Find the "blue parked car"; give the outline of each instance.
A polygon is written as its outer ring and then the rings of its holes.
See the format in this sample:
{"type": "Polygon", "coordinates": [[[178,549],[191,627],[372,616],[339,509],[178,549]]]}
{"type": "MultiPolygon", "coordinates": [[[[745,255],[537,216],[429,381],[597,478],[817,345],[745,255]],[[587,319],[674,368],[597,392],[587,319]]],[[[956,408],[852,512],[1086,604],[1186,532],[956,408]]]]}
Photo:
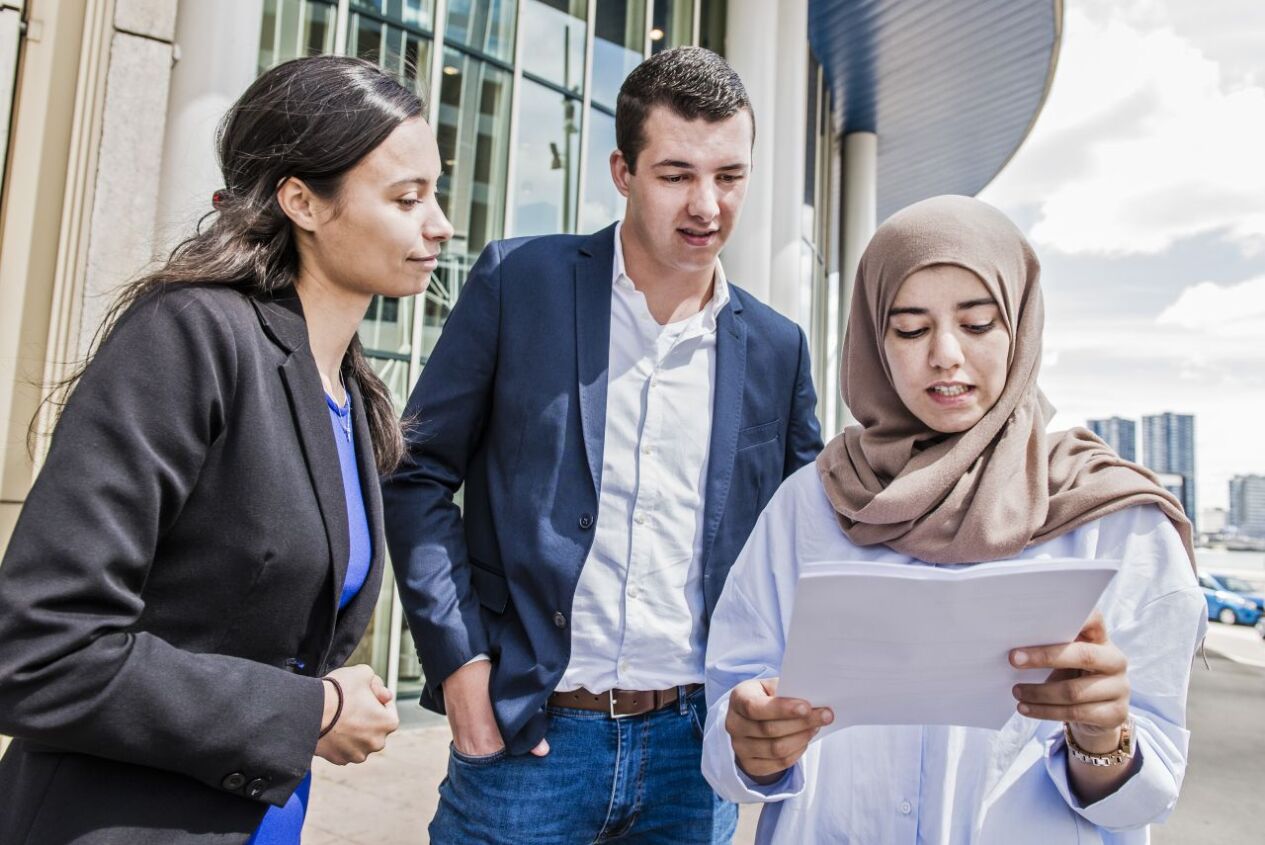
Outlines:
{"type": "Polygon", "coordinates": [[[1213,578],[1227,589],[1255,603],[1258,608],[1265,614],[1265,592],[1255,585],[1240,577],[1218,573],[1210,573],[1213,578]]]}
{"type": "Polygon", "coordinates": [[[1262,611],[1256,602],[1229,589],[1214,576],[1201,572],[1198,577],[1207,602],[1209,618],[1231,625],[1235,624],[1254,625],[1262,616],[1262,611]]]}

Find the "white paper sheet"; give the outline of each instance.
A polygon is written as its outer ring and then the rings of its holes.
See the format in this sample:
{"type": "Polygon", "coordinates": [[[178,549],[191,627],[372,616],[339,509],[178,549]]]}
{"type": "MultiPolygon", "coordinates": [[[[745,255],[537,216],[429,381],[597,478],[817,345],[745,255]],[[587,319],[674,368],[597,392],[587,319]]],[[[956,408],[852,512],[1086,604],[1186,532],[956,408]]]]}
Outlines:
{"type": "Polygon", "coordinates": [[[1009,665],[1008,654],[1013,648],[1073,641],[1119,567],[1119,561],[1059,559],[992,562],[961,569],[871,562],[834,562],[809,565],[799,579],[777,694],[833,708],[836,721],[818,736],[853,725],[948,724],[998,729],[1017,711],[1011,688],[1018,682],[1041,682],[1049,670],[1018,670],[1009,665]]]}

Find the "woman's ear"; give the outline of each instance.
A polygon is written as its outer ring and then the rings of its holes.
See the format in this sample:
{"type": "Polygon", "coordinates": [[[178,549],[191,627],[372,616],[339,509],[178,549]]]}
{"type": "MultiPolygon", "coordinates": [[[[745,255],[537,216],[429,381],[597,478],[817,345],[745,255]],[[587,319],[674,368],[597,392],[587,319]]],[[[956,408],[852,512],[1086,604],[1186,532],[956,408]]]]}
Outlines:
{"type": "Polygon", "coordinates": [[[320,221],[318,213],[323,203],[304,182],[296,177],[287,177],[277,188],[277,201],[283,212],[300,229],[310,233],[315,231],[320,221]]]}

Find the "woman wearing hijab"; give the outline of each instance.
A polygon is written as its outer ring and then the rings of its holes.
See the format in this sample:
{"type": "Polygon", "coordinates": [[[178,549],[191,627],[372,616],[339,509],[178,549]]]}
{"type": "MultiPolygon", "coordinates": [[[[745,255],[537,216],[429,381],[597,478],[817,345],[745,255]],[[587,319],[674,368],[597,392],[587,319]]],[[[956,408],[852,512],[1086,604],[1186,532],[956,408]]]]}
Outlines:
{"type": "Polygon", "coordinates": [[[703,770],[722,798],[765,803],[757,839],[773,843],[1141,843],[1175,805],[1186,762],[1185,702],[1191,659],[1207,623],[1204,603],[1193,575],[1190,525],[1177,502],[1147,470],[1123,460],[1085,429],[1047,433],[1052,411],[1036,384],[1044,325],[1038,261],[1022,234],[995,208],[966,197],[939,197],[910,206],[879,227],[860,263],[845,343],[842,395],[859,422],[831,441],[815,463],[790,476],[767,507],[730,575],[711,624],[707,663],[709,703],[703,770]],[[819,562],[848,560],[959,568],[986,561],[1037,558],[1113,559],[1122,565],[1075,643],[1016,648],[1009,657],[1016,667],[1054,670],[1044,683],[1015,685],[1016,713],[1000,731],[948,725],[851,727],[809,742],[835,715],[812,702],[776,697],[796,578],[819,562]]]}
{"type": "Polygon", "coordinates": [[[356,58],[324,56],[287,62],[263,74],[229,110],[219,132],[218,151],[225,182],[209,224],[178,247],[166,264],[123,289],[95,356],[73,381],[45,463],[25,503],[0,568],[0,731],[16,737],[0,764],[0,841],[6,845],[177,845],[181,843],[299,843],[314,755],[340,765],[365,760],[399,724],[392,695],[368,666],[343,667],[365,631],[378,597],[384,557],[379,476],[399,463],[404,439],[388,390],[370,366],[356,334],[374,295],[401,297],[423,292],[452,229],[435,198],[441,158],[418,97],[380,68],[356,58]]]}

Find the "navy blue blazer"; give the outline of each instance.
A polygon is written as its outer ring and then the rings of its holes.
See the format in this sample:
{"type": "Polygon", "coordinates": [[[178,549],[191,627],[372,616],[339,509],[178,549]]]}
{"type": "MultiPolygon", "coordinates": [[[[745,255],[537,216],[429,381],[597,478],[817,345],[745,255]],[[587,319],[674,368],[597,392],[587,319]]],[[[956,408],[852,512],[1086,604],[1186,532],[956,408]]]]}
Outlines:
{"type": "MultiPolygon", "coordinates": [[[[576,585],[593,540],[603,463],[615,226],[590,236],[561,235],[492,242],[477,262],[407,405],[412,424],[405,465],[383,484],[388,543],[408,621],[426,677],[421,704],[443,713],[442,681],[478,653],[492,655],[491,696],[499,727],[511,753],[525,753],[546,734],[545,703],[567,668],[571,645],[570,612],[576,585]],[[464,513],[453,500],[464,483],[464,513]]],[[[763,508],[784,478],[815,457],[822,447],[806,339],[797,325],[731,284],[730,301],[718,316],[713,424],[705,496],[704,582],[706,614],[712,613],[729,570],[763,508]]]]}

